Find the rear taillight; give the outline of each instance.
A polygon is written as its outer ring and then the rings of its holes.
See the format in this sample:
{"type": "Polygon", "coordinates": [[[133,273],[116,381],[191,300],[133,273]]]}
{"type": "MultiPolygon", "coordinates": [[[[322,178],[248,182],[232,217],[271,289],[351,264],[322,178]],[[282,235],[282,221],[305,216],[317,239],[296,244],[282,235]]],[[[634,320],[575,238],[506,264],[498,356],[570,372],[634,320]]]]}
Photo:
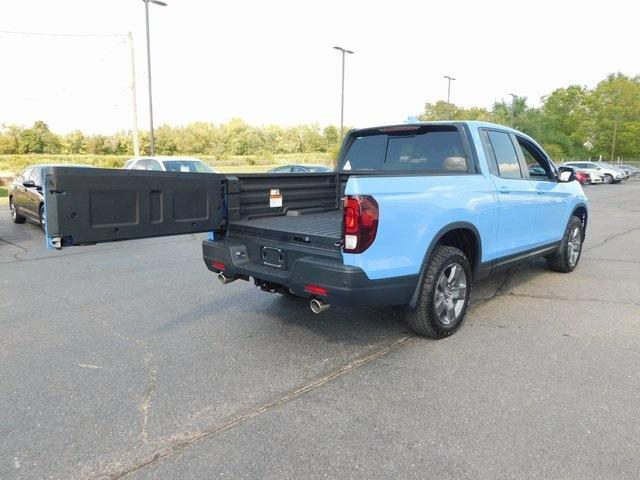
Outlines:
{"type": "Polygon", "coordinates": [[[376,236],[379,216],[379,210],[378,205],[374,198],[370,196],[347,196],[344,201],[343,222],[344,245],[343,250],[348,253],[360,253],[365,251],[373,242],[376,236]]]}

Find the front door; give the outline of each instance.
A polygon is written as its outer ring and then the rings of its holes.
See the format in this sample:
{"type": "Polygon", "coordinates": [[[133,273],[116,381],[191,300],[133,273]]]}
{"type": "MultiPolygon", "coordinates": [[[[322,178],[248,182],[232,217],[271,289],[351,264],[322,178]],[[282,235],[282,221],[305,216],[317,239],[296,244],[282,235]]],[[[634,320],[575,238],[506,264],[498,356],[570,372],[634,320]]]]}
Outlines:
{"type": "Polygon", "coordinates": [[[495,129],[482,129],[481,135],[491,179],[497,191],[499,207],[495,257],[507,257],[534,248],[539,242],[538,234],[535,230],[535,225],[537,202],[537,193],[531,182],[527,181],[514,144],[515,138],[508,132],[495,129]]]}
{"type": "Polygon", "coordinates": [[[47,234],[51,243],[57,247],[80,244],[221,230],[226,216],[223,200],[225,176],[217,174],[60,167],[50,167],[45,170],[45,199],[47,211],[47,234]]]}

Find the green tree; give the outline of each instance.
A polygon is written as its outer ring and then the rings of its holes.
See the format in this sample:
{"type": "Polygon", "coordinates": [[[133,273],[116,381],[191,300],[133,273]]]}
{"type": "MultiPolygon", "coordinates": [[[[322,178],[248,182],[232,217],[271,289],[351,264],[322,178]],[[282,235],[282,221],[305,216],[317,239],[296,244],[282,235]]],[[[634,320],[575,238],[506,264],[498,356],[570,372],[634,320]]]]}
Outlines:
{"type": "Polygon", "coordinates": [[[36,121],[31,128],[22,130],[19,135],[19,153],[60,153],[61,147],[61,142],[59,137],[50,131],[48,125],[42,121],[36,121]]]}

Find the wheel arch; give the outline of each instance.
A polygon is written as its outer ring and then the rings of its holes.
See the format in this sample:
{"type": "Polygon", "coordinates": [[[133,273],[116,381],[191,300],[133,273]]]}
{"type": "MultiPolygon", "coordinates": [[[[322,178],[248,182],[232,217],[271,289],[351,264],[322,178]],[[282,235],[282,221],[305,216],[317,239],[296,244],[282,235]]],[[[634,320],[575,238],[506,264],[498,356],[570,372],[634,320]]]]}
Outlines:
{"type": "Polygon", "coordinates": [[[582,230],[583,242],[586,235],[586,231],[588,220],[588,207],[583,203],[579,203],[572,211],[571,216],[576,216],[581,219],[582,225],[582,230]]]}
{"type": "Polygon", "coordinates": [[[415,290],[409,303],[410,308],[415,308],[419,298],[419,293],[423,285],[424,272],[435,247],[439,245],[453,246],[463,251],[471,264],[473,276],[476,277],[481,264],[482,254],[482,242],[480,234],[477,228],[472,224],[468,222],[453,222],[441,228],[434,236],[427,249],[423,258],[415,290]]]}

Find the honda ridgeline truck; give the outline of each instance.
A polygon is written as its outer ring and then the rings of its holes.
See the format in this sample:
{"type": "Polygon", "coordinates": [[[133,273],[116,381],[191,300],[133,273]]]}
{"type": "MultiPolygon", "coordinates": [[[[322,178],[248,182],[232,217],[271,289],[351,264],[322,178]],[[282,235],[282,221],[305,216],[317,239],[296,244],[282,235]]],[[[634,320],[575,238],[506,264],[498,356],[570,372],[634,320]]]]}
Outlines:
{"type": "Polygon", "coordinates": [[[430,122],[353,130],[344,139],[335,172],[323,173],[235,175],[53,167],[46,175],[46,235],[51,246],[62,246],[208,231],[210,236],[202,244],[204,264],[224,284],[238,280],[251,280],[264,291],[309,298],[311,309],[318,314],[331,304],[354,305],[405,305],[409,326],[420,335],[439,339],[455,332],[463,321],[475,280],[497,270],[543,255],[552,271],[571,272],[579,262],[588,219],[588,202],[572,171],[558,170],[543,149],[529,136],[504,126],[478,122],[430,122]]]}

